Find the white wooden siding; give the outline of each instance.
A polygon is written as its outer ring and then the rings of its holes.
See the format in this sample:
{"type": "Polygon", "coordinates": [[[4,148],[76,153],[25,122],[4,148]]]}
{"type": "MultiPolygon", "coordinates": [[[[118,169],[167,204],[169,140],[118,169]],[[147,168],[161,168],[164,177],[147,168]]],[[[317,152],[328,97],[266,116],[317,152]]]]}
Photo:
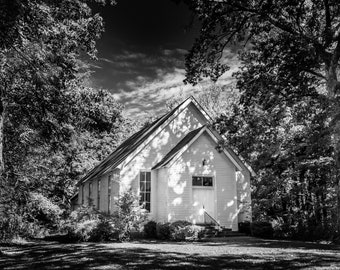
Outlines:
{"type": "Polygon", "coordinates": [[[182,155],[169,169],[169,189],[168,193],[169,205],[169,210],[171,218],[188,220],[195,222],[193,214],[192,175],[205,175],[214,177],[215,203],[215,213],[212,214],[221,225],[237,230],[237,205],[236,182],[235,176],[236,168],[232,163],[223,153],[219,153],[215,148],[216,144],[205,131],[182,155]],[[209,163],[205,166],[202,165],[203,158],[209,163]]]}
{"type": "MultiPolygon", "coordinates": [[[[158,134],[141,150],[136,154],[133,159],[123,166],[121,173],[121,188],[120,192],[124,192],[132,188],[133,191],[139,193],[139,174],[141,170],[150,170],[155,165],[189,132],[200,127],[207,122],[193,104],[190,104],[158,134]]],[[[151,194],[152,199],[151,210],[159,211],[159,207],[155,208],[152,204],[158,203],[160,199],[159,195],[157,191],[158,174],[152,174],[152,181],[154,184],[151,194]]],[[[152,213],[151,217],[153,218],[163,215],[158,213],[152,213]]]]}
{"type": "Polygon", "coordinates": [[[168,177],[167,168],[162,168],[158,170],[156,170],[158,175],[157,180],[157,189],[155,189],[157,196],[156,205],[157,213],[154,217],[154,219],[160,222],[167,222],[168,220],[168,177]]]}

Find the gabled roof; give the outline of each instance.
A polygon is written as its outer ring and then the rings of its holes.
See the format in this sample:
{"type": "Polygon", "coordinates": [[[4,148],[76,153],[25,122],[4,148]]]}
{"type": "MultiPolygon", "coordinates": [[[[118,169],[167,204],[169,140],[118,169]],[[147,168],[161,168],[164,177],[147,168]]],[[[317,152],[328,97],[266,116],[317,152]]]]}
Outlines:
{"type": "Polygon", "coordinates": [[[194,137],[206,126],[203,126],[190,132],[173,148],[165,155],[163,159],[152,168],[152,170],[155,169],[166,166],[167,164],[171,162],[171,161],[185,146],[189,144],[194,137]]]}
{"type": "MultiPolygon", "coordinates": [[[[203,126],[190,132],[172,149],[169,152],[159,163],[155,165],[152,169],[158,169],[164,167],[171,166],[172,163],[184,153],[193,142],[197,139],[206,131],[217,144],[220,138],[213,132],[210,129],[207,125],[203,126]]],[[[242,167],[240,166],[239,162],[241,162],[238,157],[233,155],[235,153],[231,153],[226,149],[222,149],[222,151],[230,160],[235,166],[235,167],[241,171],[242,171],[242,167]]]]}
{"type": "Polygon", "coordinates": [[[96,166],[83,178],[78,182],[78,185],[88,180],[93,178],[98,177],[117,167],[131,154],[140,146],[148,140],[155,132],[172,119],[172,117],[181,112],[181,110],[185,108],[192,102],[201,110],[202,114],[206,117],[208,121],[211,119],[210,117],[193,97],[189,97],[172,110],[156,120],[152,123],[144,127],[126,140],[112,153],[106,158],[96,166]]]}

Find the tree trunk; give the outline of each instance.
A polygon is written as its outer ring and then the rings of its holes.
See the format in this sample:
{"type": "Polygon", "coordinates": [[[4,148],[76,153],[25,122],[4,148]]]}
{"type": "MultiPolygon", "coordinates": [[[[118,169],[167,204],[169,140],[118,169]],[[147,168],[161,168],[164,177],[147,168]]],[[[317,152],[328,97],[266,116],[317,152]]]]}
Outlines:
{"type": "Polygon", "coordinates": [[[332,143],[334,150],[333,156],[335,164],[334,172],[335,182],[335,186],[337,199],[336,212],[336,233],[340,239],[340,117],[340,105],[337,99],[338,94],[339,90],[339,83],[337,79],[337,74],[335,69],[330,68],[328,73],[327,80],[327,89],[328,93],[332,106],[332,124],[331,128],[332,134],[332,143]]]}
{"type": "Polygon", "coordinates": [[[335,150],[334,149],[335,169],[335,179],[336,183],[337,203],[337,207],[336,211],[337,215],[337,233],[339,238],[340,236],[340,121],[336,121],[335,124],[333,138],[335,150]]]}
{"type": "Polygon", "coordinates": [[[3,156],[4,142],[4,125],[5,111],[5,107],[3,102],[0,97],[0,178],[1,178],[4,172],[4,160],[3,156]]]}

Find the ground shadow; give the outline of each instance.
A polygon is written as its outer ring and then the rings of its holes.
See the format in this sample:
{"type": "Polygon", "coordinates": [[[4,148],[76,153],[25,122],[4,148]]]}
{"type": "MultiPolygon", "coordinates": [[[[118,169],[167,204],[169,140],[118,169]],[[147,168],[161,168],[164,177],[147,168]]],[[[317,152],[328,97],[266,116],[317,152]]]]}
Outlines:
{"type": "Polygon", "coordinates": [[[0,247],[0,269],[7,269],[248,269],[302,269],[309,268],[340,269],[340,256],[334,246],[325,247],[321,249],[316,246],[302,245],[295,246],[289,253],[284,252],[285,247],[280,245],[279,241],[263,241],[258,243],[250,241],[237,244],[237,242],[227,243],[190,243],[191,252],[181,252],[181,248],[187,247],[185,243],[162,243],[153,241],[149,242],[145,241],[134,244],[129,244],[125,249],[122,245],[110,244],[96,244],[92,243],[80,244],[62,244],[54,242],[41,242],[8,247],[0,247]],[[243,247],[237,252],[232,252],[232,247],[226,254],[223,248],[207,254],[201,251],[202,247],[210,245],[212,250],[214,244],[227,246],[229,245],[243,247]],[[282,254],[279,252],[274,254],[268,253],[261,254],[261,250],[270,246],[282,249],[282,254]],[[162,251],[162,245],[177,245],[176,252],[162,251]],[[300,252],[300,248],[304,248],[304,252],[300,252]],[[254,253],[251,249],[258,249],[254,253]],[[310,248],[311,252],[305,252],[310,248]]]}

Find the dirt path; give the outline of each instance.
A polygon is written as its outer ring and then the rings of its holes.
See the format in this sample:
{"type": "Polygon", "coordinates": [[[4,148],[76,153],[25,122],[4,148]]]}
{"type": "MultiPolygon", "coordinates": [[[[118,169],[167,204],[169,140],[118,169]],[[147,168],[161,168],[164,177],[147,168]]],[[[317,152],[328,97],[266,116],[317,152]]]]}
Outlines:
{"type": "Polygon", "coordinates": [[[290,241],[264,240],[247,237],[239,237],[235,238],[227,238],[223,241],[213,242],[181,243],[150,241],[142,241],[126,243],[105,243],[61,244],[54,242],[36,242],[13,246],[0,246],[0,269],[280,269],[284,270],[293,269],[340,269],[340,246],[327,245],[290,241]]]}

